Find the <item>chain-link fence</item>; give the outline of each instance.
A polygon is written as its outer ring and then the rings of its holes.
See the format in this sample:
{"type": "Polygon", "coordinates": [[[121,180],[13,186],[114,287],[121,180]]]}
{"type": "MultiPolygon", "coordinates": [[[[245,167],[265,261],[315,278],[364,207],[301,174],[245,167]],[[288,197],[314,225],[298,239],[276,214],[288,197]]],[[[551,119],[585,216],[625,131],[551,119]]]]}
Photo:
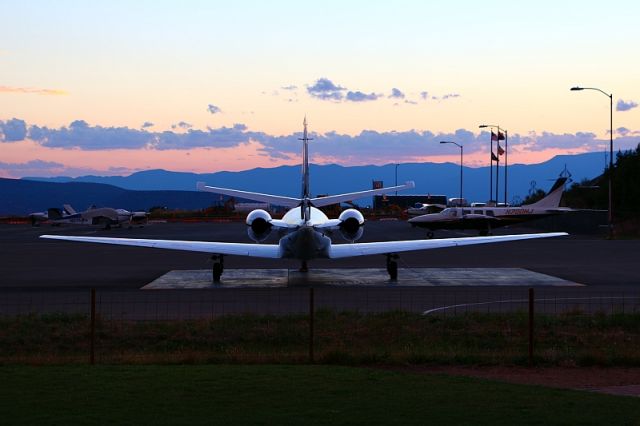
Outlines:
{"type": "Polygon", "coordinates": [[[4,290],[0,292],[0,362],[54,363],[69,362],[303,362],[310,361],[348,363],[390,362],[395,363],[474,363],[530,363],[536,361],[551,363],[605,363],[640,364],[640,290],[630,287],[455,287],[343,287],[223,288],[204,290],[150,290],[108,289],[4,290]]]}

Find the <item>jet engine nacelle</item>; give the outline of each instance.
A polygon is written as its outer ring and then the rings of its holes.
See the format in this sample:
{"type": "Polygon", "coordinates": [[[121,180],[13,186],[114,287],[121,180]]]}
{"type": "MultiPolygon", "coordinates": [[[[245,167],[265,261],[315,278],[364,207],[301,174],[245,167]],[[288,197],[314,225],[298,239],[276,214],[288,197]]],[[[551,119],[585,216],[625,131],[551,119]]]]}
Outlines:
{"type": "Polygon", "coordinates": [[[355,241],[361,238],[363,233],[362,225],[364,224],[365,220],[363,215],[358,210],[352,209],[347,209],[340,214],[339,218],[340,222],[339,229],[343,238],[348,241],[355,241]]]}
{"type": "Polygon", "coordinates": [[[246,219],[246,223],[249,227],[247,230],[249,237],[256,242],[261,242],[267,239],[271,232],[272,225],[270,223],[272,219],[270,215],[267,211],[261,209],[257,209],[250,212],[246,219]]]}

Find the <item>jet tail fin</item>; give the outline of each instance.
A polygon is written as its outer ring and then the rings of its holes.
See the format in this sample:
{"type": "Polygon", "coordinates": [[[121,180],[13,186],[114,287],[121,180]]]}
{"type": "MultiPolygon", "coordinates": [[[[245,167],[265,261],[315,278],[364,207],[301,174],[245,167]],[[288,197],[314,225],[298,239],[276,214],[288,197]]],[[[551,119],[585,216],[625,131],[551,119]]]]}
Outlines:
{"type": "Polygon", "coordinates": [[[310,198],[309,183],[309,171],[308,148],[308,141],[312,139],[308,137],[306,115],[303,122],[304,129],[302,138],[299,138],[299,140],[303,141],[302,160],[302,185],[301,198],[303,199],[310,198]]]}
{"type": "Polygon", "coordinates": [[[68,215],[72,215],[77,213],[76,211],[72,206],[68,204],[64,204],[63,206],[64,210],[68,215]]]}
{"type": "Polygon", "coordinates": [[[527,207],[542,208],[558,208],[564,191],[564,186],[567,180],[567,177],[559,177],[556,181],[545,197],[538,201],[532,204],[527,205],[527,207]]]}

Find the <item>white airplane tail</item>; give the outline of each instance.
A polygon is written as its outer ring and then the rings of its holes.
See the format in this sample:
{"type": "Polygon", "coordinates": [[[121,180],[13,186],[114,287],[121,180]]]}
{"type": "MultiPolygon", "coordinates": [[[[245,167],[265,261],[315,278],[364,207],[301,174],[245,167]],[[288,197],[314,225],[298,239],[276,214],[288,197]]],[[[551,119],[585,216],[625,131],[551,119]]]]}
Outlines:
{"type": "Polygon", "coordinates": [[[566,176],[565,177],[558,178],[546,196],[540,200],[532,204],[526,205],[527,207],[540,208],[547,208],[547,209],[560,207],[559,206],[564,190],[564,186],[567,180],[566,176]]]}
{"type": "Polygon", "coordinates": [[[299,139],[303,141],[302,158],[302,189],[300,198],[282,196],[238,190],[218,187],[208,186],[203,182],[198,182],[196,186],[198,191],[210,192],[262,202],[291,208],[302,207],[301,211],[302,219],[308,219],[304,216],[308,213],[310,206],[321,207],[370,196],[387,194],[392,192],[415,188],[414,181],[409,181],[402,185],[384,188],[341,194],[323,197],[311,198],[309,187],[309,171],[308,148],[308,141],[313,139],[308,138],[306,117],[305,116],[303,137],[299,139]]]}
{"type": "Polygon", "coordinates": [[[72,206],[68,204],[64,204],[63,206],[64,210],[68,215],[72,215],[77,213],[76,211],[72,206]]]}

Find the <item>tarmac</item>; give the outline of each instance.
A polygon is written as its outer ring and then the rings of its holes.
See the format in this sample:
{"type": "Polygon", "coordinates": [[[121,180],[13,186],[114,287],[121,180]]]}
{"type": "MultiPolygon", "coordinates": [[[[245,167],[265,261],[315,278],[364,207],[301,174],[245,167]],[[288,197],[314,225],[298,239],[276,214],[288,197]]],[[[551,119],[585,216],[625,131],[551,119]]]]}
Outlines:
{"type": "MultiPolygon", "coordinates": [[[[250,242],[244,223],[160,223],[141,228],[104,230],[91,227],[33,227],[26,225],[0,225],[0,315],[53,312],[87,313],[90,308],[90,289],[96,289],[98,313],[104,318],[142,320],[165,320],[209,317],[236,313],[285,314],[309,312],[310,289],[315,288],[315,304],[317,308],[379,312],[398,309],[414,312],[434,312],[445,314],[470,311],[495,312],[526,310],[528,288],[535,288],[536,312],[558,313],[569,310],[616,312],[636,312],[640,310],[640,289],[637,263],[640,240],[607,240],[599,236],[573,236],[421,251],[400,254],[398,282],[389,282],[385,267],[386,257],[378,255],[310,262],[307,283],[296,281],[295,272],[300,266],[296,261],[226,256],[221,285],[211,285],[211,259],[207,254],[143,248],[68,242],[38,239],[41,234],[109,236],[114,237],[250,242]],[[194,286],[146,291],[139,290],[163,277],[170,280],[172,271],[192,271],[194,286]],[[264,281],[251,286],[251,278],[264,281]]],[[[400,221],[373,221],[367,223],[361,242],[425,238],[425,232],[400,221]]],[[[497,229],[496,234],[529,233],[536,230],[524,228],[497,229]]],[[[458,232],[444,231],[436,234],[437,238],[463,236],[458,232]]],[[[275,234],[266,243],[277,243],[275,234]]]]}
{"type": "Polygon", "coordinates": [[[580,286],[580,284],[520,268],[419,268],[403,269],[397,280],[390,280],[385,268],[344,268],[340,269],[319,269],[303,272],[293,269],[237,269],[225,270],[221,281],[217,283],[212,282],[212,272],[208,270],[172,270],[141,288],[145,290],[192,289],[238,288],[248,287],[255,288],[267,287],[272,288],[293,286],[310,287],[398,287],[453,286],[580,286]]]}
{"type": "MultiPolygon", "coordinates": [[[[104,230],[86,226],[64,227],[17,225],[0,225],[0,288],[120,288],[139,289],[172,270],[195,270],[212,268],[208,254],[146,248],[80,243],[39,239],[38,235],[49,234],[240,242],[252,242],[247,236],[245,223],[157,223],[141,228],[104,230]]],[[[402,253],[399,260],[399,274],[414,268],[519,268],[590,286],[637,286],[640,282],[637,263],[640,252],[640,240],[607,240],[597,235],[564,237],[451,248],[402,253]]],[[[418,239],[425,238],[424,230],[413,228],[403,221],[370,221],[365,224],[364,235],[360,242],[418,239]]],[[[280,269],[298,269],[300,264],[294,261],[225,256],[225,270],[280,269]]],[[[309,262],[309,269],[385,268],[385,257],[379,255],[332,260],[325,259],[309,262]]],[[[525,228],[500,228],[495,234],[525,233],[537,231],[525,228]]],[[[442,231],[436,233],[437,239],[465,235],[458,232],[442,231]]],[[[274,234],[266,243],[276,243],[278,237],[274,234]]],[[[334,243],[343,243],[337,238],[334,243]]]]}

